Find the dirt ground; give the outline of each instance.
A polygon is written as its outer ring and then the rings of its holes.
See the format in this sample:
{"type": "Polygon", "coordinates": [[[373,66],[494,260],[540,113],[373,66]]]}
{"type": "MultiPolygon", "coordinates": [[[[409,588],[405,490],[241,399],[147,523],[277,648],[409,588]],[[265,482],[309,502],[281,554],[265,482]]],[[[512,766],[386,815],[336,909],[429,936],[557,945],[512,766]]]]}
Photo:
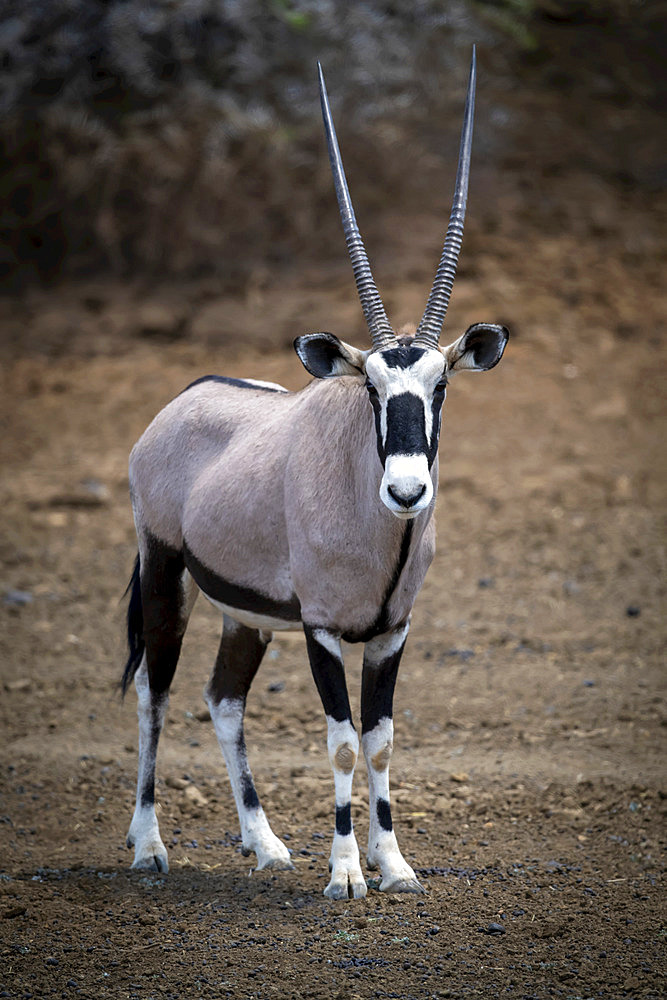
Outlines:
{"type": "MultiPolygon", "coordinates": [[[[392,768],[395,825],[401,847],[427,890],[423,897],[382,895],[369,872],[369,894],[363,901],[331,902],[323,897],[333,819],[333,791],[326,754],[325,723],[299,636],[276,636],[250,695],[247,737],[258,789],[275,830],[293,849],[294,873],[254,874],[240,851],[238,824],[224,767],[200,696],[217,648],[219,617],[202,599],[195,610],[176,677],[158,765],[161,830],[170,854],[170,874],[131,873],[125,838],[133,807],[137,746],[134,693],[121,703],[117,687],[124,658],[123,592],[136,551],[125,478],[129,448],[158,409],[192,379],[208,372],[260,376],[297,388],[308,379],[287,343],[298,333],[325,328],[362,345],[363,331],[349,274],[303,274],[274,287],[264,280],[241,297],[217,298],[201,286],[180,295],[92,285],[2,302],[0,664],[3,745],[0,878],[0,996],[313,998],[541,997],[664,997],[665,990],[664,818],[666,809],[664,681],[664,369],[659,360],[664,253],[656,204],[620,195],[576,231],[495,232],[466,250],[446,326],[452,338],[476,319],[507,321],[513,335],[501,366],[486,375],[458,377],[449,391],[442,434],[438,553],[417,606],[396,693],[396,745],[392,768]]],[[[390,312],[400,323],[420,316],[441,221],[425,217],[395,230],[396,272],[383,275],[390,312]]],[[[352,814],[363,849],[367,826],[367,793],[360,763],[352,814]]],[[[359,649],[350,646],[348,674],[354,709],[358,714],[359,649]]]]}

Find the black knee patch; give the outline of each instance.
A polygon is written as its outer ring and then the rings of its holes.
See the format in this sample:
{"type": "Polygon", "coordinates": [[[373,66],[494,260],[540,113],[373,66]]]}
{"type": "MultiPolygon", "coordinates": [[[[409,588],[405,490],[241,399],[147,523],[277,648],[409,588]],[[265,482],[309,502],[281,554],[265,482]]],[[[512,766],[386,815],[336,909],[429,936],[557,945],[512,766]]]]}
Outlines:
{"type": "Polygon", "coordinates": [[[259,808],[260,804],[258,796],[253,782],[249,776],[243,776],[242,781],[243,803],[246,809],[251,810],[255,810],[259,808]]]}
{"type": "Polygon", "coordinates": [[[345,806],[336,806],[336,814],[335,825],[336,833],[342,836],[346,836],[352,833],[351,804],[348,802],[345,806]]]}
{"type": "Polygon", "coordinates": [[[377,815],[380,826],[387,831],[391,831],[393,827],[391,815],[390,804],[387,800],[380,798],[377,801],[377,815]]]}

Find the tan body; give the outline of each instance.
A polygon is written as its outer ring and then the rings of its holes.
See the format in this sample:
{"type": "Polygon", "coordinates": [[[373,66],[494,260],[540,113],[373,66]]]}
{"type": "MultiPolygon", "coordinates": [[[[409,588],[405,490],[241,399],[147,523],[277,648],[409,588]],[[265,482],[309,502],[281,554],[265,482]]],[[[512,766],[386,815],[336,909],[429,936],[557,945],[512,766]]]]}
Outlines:
{"type": "MultiPolygon", "coordinates": [[[[272,392],[211,381],[193,386],[164,407],[137,443],[130,457],[130,481],[137,525],[174,549],[181,549],[184,541],[200,562],[224,579],[279,601],[300,600],[302,621],[346,635],[366,636],[372,630],[388,596],[385,623],[391,628],[406,621],[434,553],[433,503],[413,520],[409,552],[395,589],[387,594],[397,567],[405,524],[392,515],[378,496],[383,467],[378,456],[373,414],[360,378],[343,377],[314,382],[299,392],[272,392]]],[[[250,615],[225,609],[242,623],[276,629],[301,627],[299,622],[261,621],[250,615]]],[[[434,493],[437,485],[437,461],[432,468],[434,493]]]]}

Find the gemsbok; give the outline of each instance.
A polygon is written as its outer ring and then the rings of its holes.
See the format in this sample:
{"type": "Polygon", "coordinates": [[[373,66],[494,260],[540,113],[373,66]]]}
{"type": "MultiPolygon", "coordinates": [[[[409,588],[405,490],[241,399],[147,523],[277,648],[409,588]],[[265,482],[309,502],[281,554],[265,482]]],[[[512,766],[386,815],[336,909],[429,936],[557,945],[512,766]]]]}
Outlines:
{"type": "Polygon", "coordinates": [[[351,819],[351,790],[360,741],[352,720],[340,642],[364,643],[361,694],[361,742],[368,772],[370,811],[367,862],[381,873],[380,889],[389,892],[422,892],[414,872],[400,852],[392,824],[388,772],[393,744],[392,704],[398,668],[408,632],[412,608],[435,550],[434,504],[438,485],[438,446],[442,408],[449,379],[457,372],[488,370],[500,361],[509,335],[503,326],[478,322],[447,347],[438,346],[462,241],[471,151],[476,71],[473,49],[453,205],[440,262],[423,316],[414,337],[397,336],[388,321],[355,219],[322,74],[319,67],[320,96],[329,155],[346,242],[372,346],[362,351],[325,332],[296,337],[295,350],[314,380],[297,393],[265,381],[206,376],[194,382],[158,414],[133,449],[130,458],[130,486],[139,550],[130,586],[128,617],[129,656],[122,682],[124,692],[134,677],[138,697],[139,753],[136,805],[127,840],[136,851],[132,868],[168,871],[168,861],[153,805],[156,756],[170,688],[195,595],[200,590],[223,614],[222,639],[205,696],[229,775],[239,817],[244,854],[256,853],[257,869],[292,869],[289,851],[271,829],[255,789],[244,740],[244,711],[248,692],[274,630],[303,630],[312,672],[328,725],[327,747],[334,778],[335,823],[326,896],[334,899],[364,897],[367,889],[351,819]]]}

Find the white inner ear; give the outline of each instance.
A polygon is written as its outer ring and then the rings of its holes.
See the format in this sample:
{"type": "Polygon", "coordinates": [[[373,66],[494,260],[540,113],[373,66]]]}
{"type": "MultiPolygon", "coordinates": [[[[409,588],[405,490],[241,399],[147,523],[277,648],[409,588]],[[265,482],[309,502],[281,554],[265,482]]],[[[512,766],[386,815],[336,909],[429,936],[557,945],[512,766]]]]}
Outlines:
{"type": "Polygon", "coordinates": [[[452,375],[463,370],[477,370],[478,368],[474,361],[474,352],[470,350],[462,350],[463,343],[467,334],[464,334],[449,345],[440,349],[446,361],[447,373],[452,375]]]}
{"type": "Polygon", "coordinates": [[[341,341],[340,346],[342,358],[336,365],[336,373],[342,375],[348,374],[353,375],[364,375],[366,368],[366,361],[372,350],[362,351],[341,341]],[[347,366],[343,363],[347,361],[347,366]]]}

